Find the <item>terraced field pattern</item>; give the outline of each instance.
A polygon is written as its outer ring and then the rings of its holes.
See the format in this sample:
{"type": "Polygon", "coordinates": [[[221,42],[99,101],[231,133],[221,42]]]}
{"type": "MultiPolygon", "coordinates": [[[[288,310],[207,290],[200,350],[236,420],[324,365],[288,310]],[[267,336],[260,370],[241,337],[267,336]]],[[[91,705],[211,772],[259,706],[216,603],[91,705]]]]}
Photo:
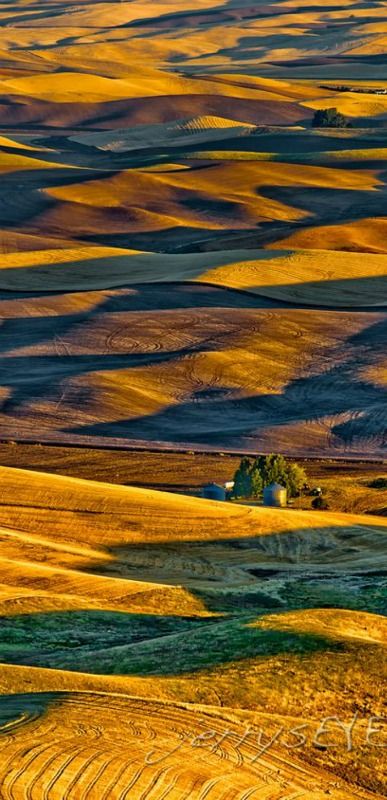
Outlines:
{"type": "Polygon", "coordinates": [[[376,800],[386,796],[387,490],[387,1],[379,0],[153,0],[5,0],[0,5],[0,757],[0,800],[376,800]],[[230,480],[241,454],[280,452],[311,465],[310,477],[330,492],[330,510],[283,509],[198,498],[203,482],[230,480]],[[345,117],[347,127],[315,127],[315,113],[332,107],[345,117]]]}

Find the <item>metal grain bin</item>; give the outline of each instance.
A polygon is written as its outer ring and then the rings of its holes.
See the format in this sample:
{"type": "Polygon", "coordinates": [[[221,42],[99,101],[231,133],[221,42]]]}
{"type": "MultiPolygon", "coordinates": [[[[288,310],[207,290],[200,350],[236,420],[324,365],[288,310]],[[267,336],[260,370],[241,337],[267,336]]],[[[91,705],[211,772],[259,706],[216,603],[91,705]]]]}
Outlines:
{"type": "Polygon", "coordinates": [[[283,486],[277,483],[274,483],[264,488],[263,497],[263,502],[265,506],[276,507],[286,507],[287,503],[287,489],[283,486]]]}
{"type": "Polygon", "coordinates": [[[214,483],[210,483],[203,487],[202,492],[202,497],[206,499],[214,500],[219,501],[226,501],[226,489],[223,487],[214,483]]]}

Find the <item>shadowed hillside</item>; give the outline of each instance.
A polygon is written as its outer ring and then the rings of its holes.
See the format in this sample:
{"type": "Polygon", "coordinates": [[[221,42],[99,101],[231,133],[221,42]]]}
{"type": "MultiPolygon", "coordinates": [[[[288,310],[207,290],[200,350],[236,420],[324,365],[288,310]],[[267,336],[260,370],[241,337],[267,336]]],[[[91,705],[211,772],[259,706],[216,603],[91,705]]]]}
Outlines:
{"type": "Polygon", "coordinates": [[[384,455],[386,434],[383,317],[386,301],[386,154],[387,86],[384,73],[385,2],[366,4],[352,0],[344,7],[270,2],[253,5],[238,0],[222,3],[157,2],[154,8],[143,2],[83,2],[77,6],[64,2],[5,4],[0,17],[0,168],[3,190],[0,205],[0,299],[2,356],[0,430],[3,439],[31,438],[39,427],[40,438],[92,444],[107,442],[255,449],[284,449],[289,452],[384,455]],[[348,128],[313,128],[315,111],[335,106],[346,117],[348,128]]]}
{"type": "MultiPolygon", "coordinates": [[[[2,389],[1,436],[33,438],[38,423],[41,438],[67,442],[169,442],[184,448],[198,444],[223,449],[276,449],[307,454],[327,453],[384,454],[386,430],[384,376],[386,324],[383,308],[364,310],[363,302],[379,300],[383,277],[281,284],[280,264],[292,264],[292,258],[279,258],[268,252],[259,273],[254,262],[215,268],[209,277],[214,286],[196,284],[140,285],[101,290],[20,297],[2,294],[3,325],[0,331],[2,389]],[[256,275],[261,281],[264,267],[277,285],[259,286],[248,294],[215,288],[215,281],[248,282],[256,275]],[[343,304],[341,308],[311,307],[296,302],[296,295],[324,300],[343,304]],[[360,303],[355,313],[347,309],[350,301],[360,303]]],[[[308,271],[309,258],[293,259],[295,281],[308,271]]],[[[351,265],[351,256],[344,255],[342,273],[351,265]]],[[[376,255],[375,269],[384,270],[376,255]]],[[[11,271],[18,275],[25,270],[18,268],[11,271]]],[[[26,269],[36,275],[37,266],[26,269]]]]}
{"type": "Polygon", "coordinates": [[[387,0],[347,0],[343,3],[231,0],[11,0],[0,7],[0,463],[0,800],[256,800],[376,800],[385,796],[386,558],[386,514],[387,90],[387,0]],[[287,510],[199,499],[204,482],[231,480],[242,453],[275,452],[303,460],[311,485],[328,492],[330,511],[312,511],[313,493],[304,492],[287,510]]]}
{"type": "MultiPolygon", "coordinates": [[[[316,750],[311,741],[294,754],[286,748],[286,736],[256,762],[257,777],[267,774],[268,797],[273,797],[284,780],[291,787],[308,785],[318,799],[327,786],[335,786],[334,797],[352,797],[350,783],[372,787],[377,793],[355,795],[380,797],[382,767],[375,751],[364,746],[366,713],[382,713],[384,656],[387,631],[384,623],[386,522],[381,518],[232,506],[192,498],[2,468],[1,539],[1,684],[3,694],[17,693],[0,700],[0,712],[3,718],[3,751],[11,770],[0,774],[2,792],[36,781],[36,766],[21,754],[27,737],[41,760],[41,779],[46,782],[51,761],[59,788],[83,780],[88,761],[95,763],[107,749],[104,780],[113,780],[118,746],[128,723],[118,717],[111,732],[104,715],[118,704],[139,728],[133,763],[126,760],[126,780],[150,780],[140,767],[151,746],[167,759],[177,752],[174,739],[185,725],[203,731],[203,712],[221,732],[231,720],[237,730],[248,725],[273,727],[301,724],[313,731],[321,714],[351,715],[355,707],[363,710],[356,734],[356,748],[361,748],[362,762],[339,746],[333,751],[316,750]],[[52,724],[64,742],[44,745],[45,724],[52,724]],[[167,709],[181,715],[167,732],[162,718],[167,709]],[[105,693],[90,704],[83,690],[105,693]],[[157,725],[153,719],[155,698],[161,702],[157,725]],[[73,736],[84,725],[82,749],[73,736]],[[148,735],[142,734],[142,715],[149,718],[148,735]],[[46,699],[41,690],[63,692],[46,699]]],[[[176,787],[185,779],[181,752],[170,764],[176,772],[176,787]]],[[[249,757],[238,754],[241,781],[250,779],[249,757]]],[[[215,787],[220,776],[211,760],[205,763],[215,787]]],[[[190,780],[194,779],[196,764],[190,762],[190,780]]],[[[258,755],[253,740],[247,752],[258,755]]]]}

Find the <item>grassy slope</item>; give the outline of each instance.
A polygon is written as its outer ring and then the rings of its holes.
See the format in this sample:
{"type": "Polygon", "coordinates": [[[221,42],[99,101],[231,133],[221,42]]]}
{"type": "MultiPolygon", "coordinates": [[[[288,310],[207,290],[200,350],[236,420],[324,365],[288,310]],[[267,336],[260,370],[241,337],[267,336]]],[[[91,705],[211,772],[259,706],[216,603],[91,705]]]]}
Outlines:
{"type": "MultiPolygon", "coordinates": [[[[237,719],[239,713],[273,714],[270,724],[282,719],[303,717],[312,727],[323,713],[380,713],[383,705],[381,674],[385,660],[386,627],[383,618],[364,611],[373,601],[376,612],[382,601],[386,522],[380,518],[228,506],[193,498],[25,471],[1,468],[2,504],[0,508],[2,564],[1,606],[3,619],[0,647],[1,659],[16,666],[1,668],[2,692],[94,689],[152,698],[233,708],[237,719]],[[369,576],[380,570],[378,590],[372,595],[369,576]],[[333,606],[332,610],[318,610],[319,601],[333,606]],[[346,611],[355,592],[358,605],[346,611]],[[19,531],[12,530],[17,516],[19,531]]],[[[361,764],[340,749],[324,754],[309,745],[301,758],[376,789],[380,788],[380,768],[375,753],[363,748],[361,764]]],[[[363,718],[357,734],[360,748],[364,725],[363,718]]],[[[39,738],[43,730],[39,727],[28,734],[39,738]]],[[[22,728],[17,740],[23,742],[22,728]]]]}
{"type": "MultiPolygon", "coordinates": [[[[3,300],[12,317],[2,313],[4,431],[27,429],[41,436],[44,418],[62,431],[82,408],[92,429],[101,406],[107,422],[162,411],[157,430],[148,419],[141,435],[161,436],[180,403],[187,428],[187,390],[213,434],[218,426],[251,432],[257,417],[254,377],[269,396],[276,422],[266,435],[280,447],[302,439],[319,448],[336,430],[363,449],[379,447],[384,426],[383,318],[377,312],[368,322],[350,309],[385,303],[384,167],[383,130],[387,99],[320,89],[321,82],[355,80],[385,85],[385,4],[347,0],[340,9],[266,4],[259,12],[236,0],[215,9],[212,0],[157,2],[150,18],[150,2],[68,3],[24,1],[0,9],[0,124],[13,135],[0,141],[3,198],[0,204],[3,300]],[[113,328],[103,315],[89,327],[83,315],[101,302],[100,287],[113,308],[118,285],[129,298],[138,292],[135,281],[173,281],[183,284],[185,280],[206,281],[247,289],[260,296],[290,301],[296,306],[274,321],[270,310],[244,317],[245,342],[231,332],[241,329],[241,316],[226,302],[218,312],[164,316],[164,329],[144,301],[149,330],[134,316],[113,328]],[[91,130],[115,142],[119,129],[145,124],[149,148],[143,153],[100,153],[84,138],[91,130]],[[353,132],[304,134],[315,108],[336,105],[355,120],[353,132]],[[189,130],[174,138],[172,153],[157,141],[151,126],[194,117],[203,149],[190,161],[189,130]],[[280,126],[280,130],[219,142],[209,158],[216,127],[208,115],[254,125],[280,126]],[[148,356],[154,345],[153,338],[179,353],[166,367],[125,371],[128,352],[148,356]],[[280,430],[277,399],[284,419],[300,404],[309,411],[306,425],[296,416],[280,430]],[[349,309],[334,321],[315,304],[349,309]],[[297,308],[302,302],[317,308],[307,324],[297,308]],[[56,303],[44,291],[76,290],[56,303]],[[236,390],[242,395],[244,419],[234,404],[236,390]],[[202,247],[224,252],[182,255],[202,247]],[[267,342],[281,342],[282,360],[273,350],[267,342]],[[281,252],[262,256],[262,244],[281,252]],[[324,330],[323,353],[314,343],[324,330]],[[120,361],[100,361],[112,352],[120,361]]],[[[381,797],[383,764],[379,749],[363,747],[366,716],[382,712],[386,638],[385,519],[218,506],[198,500],[1,468],[0,521],[1,588],[0,673],[0,794],[3,799],[122,800],[127,794],[140,799],[278,800],[287,797],[381,797]],[[256,747],[225,742],[220,749],[184,747],[162,764],[144,768],[144,759],[152,747],[168,753],[189,734],[253,723],[267,730],[290,721],[315,726],[326,712],[350,717],[360,711],[354,752],[306,746],[300,754],[277,745],[252,769],[256,747]]],[[[330,486],[334,497],[341,490],[340,507],[370,508],[364,486],[353,488],[349,482],[330,486]]]]}

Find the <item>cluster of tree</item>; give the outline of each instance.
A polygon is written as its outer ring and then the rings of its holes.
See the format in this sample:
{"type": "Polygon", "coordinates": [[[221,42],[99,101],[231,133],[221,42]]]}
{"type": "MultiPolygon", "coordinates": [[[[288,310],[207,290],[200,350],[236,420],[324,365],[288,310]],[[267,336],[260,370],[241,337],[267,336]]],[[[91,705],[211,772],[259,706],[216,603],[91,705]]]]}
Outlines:
{"type": "Polygon", "coordinates": [[[339,112],[336,108],[328,108],[315,111],[312,123],[312,127],[323,128],[347,128],[352,127],[351,124],[344,115],[339,112]]]}
{"type": "Polygon", "coordinates": [[[234,477],[233,497],[237,499],[248,498],[259,498],[265,487],[277,482],[288,489],[288,497],[297,497],[307,481],[305,470],[296,463],[288,461],[284,456],[277,454],[263,455],[253,460],[246,457],[242,459],[234,477]]]}

